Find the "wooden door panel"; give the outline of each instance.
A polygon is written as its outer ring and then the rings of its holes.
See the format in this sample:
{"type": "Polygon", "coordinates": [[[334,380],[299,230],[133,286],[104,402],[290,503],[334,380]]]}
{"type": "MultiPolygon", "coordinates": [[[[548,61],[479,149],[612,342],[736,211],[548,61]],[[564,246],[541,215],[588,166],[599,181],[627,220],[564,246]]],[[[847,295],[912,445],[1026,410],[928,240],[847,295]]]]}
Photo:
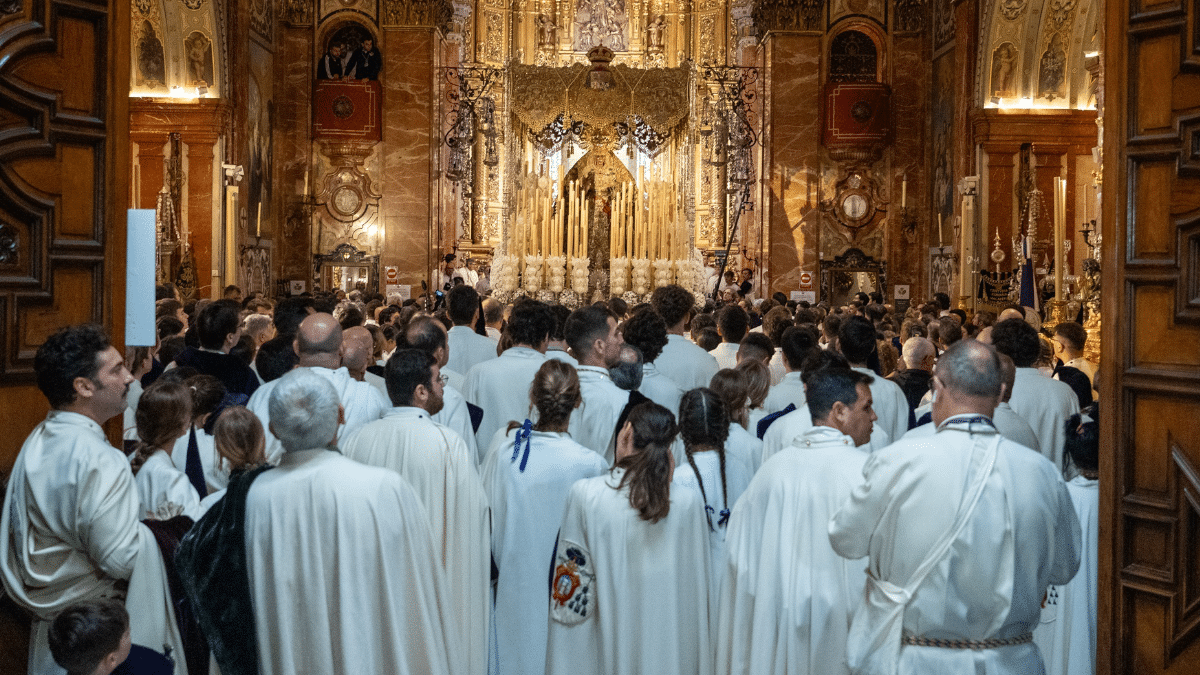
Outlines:
{"type": "Polygon", "coordinates": [[[1099,663],[1101,673],[1200,673],[1200,246],[1200,54],[1195,51],[1200,30],[1200,3],[1126,1],[1107,4],[1105,60],[1105,141],[1104,278],[1105,282],[1102,390],[1101,577],[1099,663]]]}

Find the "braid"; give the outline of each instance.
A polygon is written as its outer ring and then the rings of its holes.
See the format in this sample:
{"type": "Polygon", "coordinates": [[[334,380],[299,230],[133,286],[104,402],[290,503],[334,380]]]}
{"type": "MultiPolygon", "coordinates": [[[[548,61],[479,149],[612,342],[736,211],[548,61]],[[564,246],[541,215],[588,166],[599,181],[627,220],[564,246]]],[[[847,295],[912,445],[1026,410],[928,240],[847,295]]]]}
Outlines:
{"type": "Polygon", "coordinates": [[[695,463],[693,453],[690,446],[685,446],[685,451],[688,462],[692,469],[696,477],[702,496],[705,506],[705,515],[709,525],[710,530],[714,530],[710,513],[711,509],[708,505],[707,497],[702,478],[695,463]]]}
{"type": "Polygon", "coordinates": [[[719,460],[723,505],[718,524],[721,525],[727,521],[730,508],[727,491],[726,478],[726,464],[725,449],[723,445],[718,447],[716,450],[719,460]]]}
{"type": "Polygon", "coordinates": [[[141,468],[149,458],[157,449],[145,441],[139,440],[134,443],[134,453],[130,460],[131,472],[136,476],[141,468]]]}

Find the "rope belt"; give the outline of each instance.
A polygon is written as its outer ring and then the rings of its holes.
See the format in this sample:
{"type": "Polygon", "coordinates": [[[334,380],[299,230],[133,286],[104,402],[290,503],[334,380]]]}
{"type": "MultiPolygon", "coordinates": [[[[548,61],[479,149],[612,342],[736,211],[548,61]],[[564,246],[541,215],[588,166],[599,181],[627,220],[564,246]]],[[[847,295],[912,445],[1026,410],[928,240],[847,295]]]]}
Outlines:
{"type": "Polygon", "coordinates": [[[1013,638],[996,638],[980,640],[951,640],[907,635],[902,638],[903,645],[943,648],[950,649],[961,649],[982,650],[1013,646],[1030,643],[1033,639],[1033,632],[1026,632],[1013,638]]]}

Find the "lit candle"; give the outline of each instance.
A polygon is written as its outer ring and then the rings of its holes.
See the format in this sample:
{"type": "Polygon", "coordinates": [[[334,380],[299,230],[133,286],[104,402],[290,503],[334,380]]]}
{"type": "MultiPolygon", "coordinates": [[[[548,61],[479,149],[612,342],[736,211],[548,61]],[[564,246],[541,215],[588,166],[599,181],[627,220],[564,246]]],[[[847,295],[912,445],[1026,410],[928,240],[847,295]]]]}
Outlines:
{"type": "Polygon", "coordinates": [[[907,194],[907,174],[904,174],[902,181],[902,196],[901,205],[902,209],[906,208],[907,194]]]}
{"type": "Polygon", "coordinates": [[[256,226],[256,236],[261,236],[261,225],[262,203],[262,197],[260,194],[260,199],[258,203],[257,209],[256,226]]]}
{"type": "Polygon", "coordinates": [[[1055,186],[1054,257],[1055,274],[1054,272],[1055,296],[1056,301],[1063,301],[1064,257],[1066,181],[1062,178],[1055,177],[1055,186]]]}

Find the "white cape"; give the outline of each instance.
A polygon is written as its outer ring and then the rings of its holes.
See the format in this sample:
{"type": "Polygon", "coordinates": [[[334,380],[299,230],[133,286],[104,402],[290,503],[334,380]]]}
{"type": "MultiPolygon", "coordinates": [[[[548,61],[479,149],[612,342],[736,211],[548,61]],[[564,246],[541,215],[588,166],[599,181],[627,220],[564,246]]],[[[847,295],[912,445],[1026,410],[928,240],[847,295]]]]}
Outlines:
{"type": "Polygon", "coordinates": [[[450,609],[449,588],[423,506],[407,482],[392,471],[365,466],[327,449],[286,452],[277,468],[262,473],[250,488],[245,509],[248,574],[258,642],[259,669],[262,675],[295,675],[301,672],[328,675],[466,673],[458,629],[450,609]]]}
{"type": "Polygon", "coordinates": [[[860,481],[868,454],[855,447],[852,440],[829,427],[815,427],[797,440],[811,445],[792,444],[765,463],[733,510],[726,539],[728,554],[722,565],[723,578],[717,637],[718,672],[752,675],[848,674],[846,643],[850,621],[863,591],[865,576],[862,563],[844,560],[833,551],[828,538],[828,521],[860,481]]]}
{"type": "Polygon", "coordinates": [[[370,423],[348,436],[341,445],[346,457],[368,465],[394,470],[411,485],[425,507],[441,562],[450,581],[448,609],[462,629],[461,635],[454,640],[455,648],[463,653],[465,672],[474,674],[486,672],[489,612],[490,551],[490,514],[487,498],[473,458],[460,437],[453,431],[432,421],[424,410],[411,406],[390,409],[383,419],[370,423]]]}
{"type": "Polygon", "coordinates": [[[528,459],[523,442],[515,461],[512,452],[516,429],[504,438],[508,442],[489,454],[483,468],[484,483],[493,511],[492,553],[499,570],[495,608],[495,633],[497,644],[498,674],[541,675],[545,670],[548,626],[547,575],[568,493],[575,481],[602,475],[608,467],[601,456],[571,440],[568,434],[533,431],[530,437],[528,459]]]}
{"type": "Polygon", "coordinates": [[[547,652],[548,675],[610,675],[615,674],[710,675],[714,673],[710,619],[712,611],[709,600],[710,570],[707,527],[699,492],[687,489],[672,490],[669,516],[654,524],[642,520],[629,503],[629,489],[615,490],[625,470],[615,469],[609,474],[576,482],[570,492],[557,544],[550,607],[551,618],[547,652]]]}
{"type": "Polygon", "coordinates": [[[467,383],[462,393],[466,399],[483,409],[483,417],[476,434],[478,458],[476,464],[482,464],[495,434],[498,430],[507,426],[510,421],[523,422],[530,414],[529,390],[535,375],[546,359],[545,355],[529,347],[512,347],[496,358],[482,362],[467,371],[467,383]]]}
{"type": "Polygon", "coordinates": [[[1077,476],[1066,485],[1079,520],[1082,532],[1082,543],[1080,569],[1068,584],[1050,587],[1041,615],[1041,621],[1034,633],[1034,640],[1043,653],[1047,675],[1091,675],[1096,673],[1098,565],[1098,481],[1077,476]]]}

